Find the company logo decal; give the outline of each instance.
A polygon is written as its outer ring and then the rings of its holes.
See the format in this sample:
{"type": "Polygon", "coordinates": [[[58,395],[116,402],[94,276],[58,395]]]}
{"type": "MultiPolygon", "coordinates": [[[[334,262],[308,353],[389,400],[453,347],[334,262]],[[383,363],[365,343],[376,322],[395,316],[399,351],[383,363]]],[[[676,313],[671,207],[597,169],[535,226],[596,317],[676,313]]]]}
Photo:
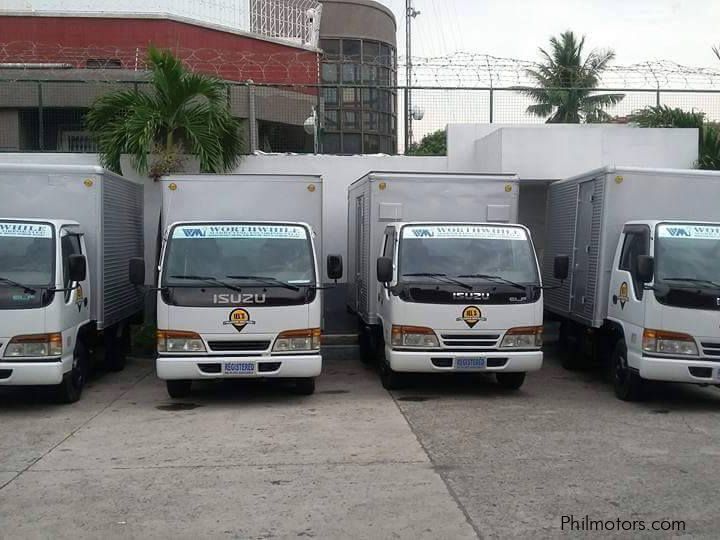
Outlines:
{"type": "Polygon", "coordinates": [[[462,311],[462,316],[456,319],[458,321],[462,321],[466,323],[470,329],[477,325],[478,322],[487,320],[487,318],[483,317],[480,309],[476,306],[468,306],[462,311]]]}
{"type": "Polygon", "coordinates": [[[523,228],[511,226],[471,225],[455,225],[429,226],[407,226],[403,228],[403,239],[413,238],[424,239],[424,238],[443,239],[469,239],[502,240],[520,241],[527,240],[527,234],[523,228]]]}
{"type": "Polygon", "coordinates": [[[689,239],[697,239],[716,240],[720,239],[720,227],[709,225],[659,225],[659,236],[662,238],[689,239]]]}
{"type": "Polygon", "coordinates": [[[52,229],[49,225],[41,224],[19,223],[0,223],[0,237],[33,238],[52,238],[52,229]]]}
{"type": "Polygon", "coordinates": [[[81,285],[78,285],[76,291],[76,298],[75,302],[79,313],[82,309],[82,306],[85,299],[84,294],[84,292],[81,285]]]}
{"type": "Polygon", "coordinates": [[[488,300],[491,296],[489,292],[453,292],[453,299],[478,300],[488,300]]]}
{"type": "Polygon", "coordinates": [[[618,298],[622,309],[624,310],[625,305],[629,300],[629,287],[627,282],[623,282],[620,287],[618,298]]]}
{"type": "Polygon", "coordinates": [[[223,239],[273,239],[296,240],[307,240],[308,233],[305,227],[290,225],[243,225],[220,224],[214,225],[181,226],[174,229],[173,238],[200,238],[223,239]]]}
{"type": "Polygon", "coordinates": [[[254,321],[250,321],[250,316],[247,310],[239,308],[232,311],[229,316],[229,320],[223,323],[227,325],[232,325],[239,333],[249,324],[254,324],[254,321]]]}

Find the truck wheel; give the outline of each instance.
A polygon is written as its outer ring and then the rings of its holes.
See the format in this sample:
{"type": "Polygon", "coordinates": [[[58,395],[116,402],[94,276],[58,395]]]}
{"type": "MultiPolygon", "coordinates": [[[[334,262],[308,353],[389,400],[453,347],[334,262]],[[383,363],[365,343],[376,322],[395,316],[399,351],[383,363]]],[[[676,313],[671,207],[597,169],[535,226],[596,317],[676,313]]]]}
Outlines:
{"type": "Polygon", "coordinates": [[[518,390],[524,383],[526,376],[526,372],[497,372],[496,375],[496,379],[499,385],[506,389],[511,390],[518,390]]]}
{"type": "Polygon", "coordinates": [[[614,392],[617,398],[624,401],[637,401],[642,399],[644,391],[644,380],[640,377],[638,373],[629,368],[627,360],[627,348],[624,340],[620,340],[616,345],[612,356],[613,382],[614,392]]]}
{"type": "Polygon", "coordinates": [[[129,325],[123,325],[118,336],[118,328],[113,328],[107,329],[104,335],[105,353],[105,368],[112,372],[117,372],[121,371],[125,368],[127,355],[130,347],[130,330],[129,325]]]}
{"type": "Polygon", "coordinates": [[[358,343],[359,347],[359,355],[362,363],[368,365],[374,362],[375,348],[373,347],[372,330],[366,325],[361,322],[359,329],[358,343]]]}
{"type": "Polygon", "coordinates": [[[299,395],[308,396],[314,394],[315,390],[315,378],[302,378],[296,380],[294,388],[294,392],[299,395]]]}
{"type": "Polygon", "coordinates": [[[570,335],[573,330],[570,324],[564,323],[560,327],[558,344],[560,361],[561,365],[565,370],[572,371],[578,371],[584,367],[584,363],[578,346],[577,339],[573,340],[570,335]]]}
{"type": "Polygon", "coordinates": [[[170,397],[175,399],[179,399],[187,397],[191,393],[192,382],[189,380],[166,380],[167,391],[170,397]]]}
{"type": "Polygon", "coordinates": [[[77,402],[81,397],[84,386],[87,379],[89,363],[89,352],[83,341],[77,341],[73,361],[73,367],[70,372],[64,375],[63,380],[55,389],[56,397],[60,403],[68,404],[77,402]]]}

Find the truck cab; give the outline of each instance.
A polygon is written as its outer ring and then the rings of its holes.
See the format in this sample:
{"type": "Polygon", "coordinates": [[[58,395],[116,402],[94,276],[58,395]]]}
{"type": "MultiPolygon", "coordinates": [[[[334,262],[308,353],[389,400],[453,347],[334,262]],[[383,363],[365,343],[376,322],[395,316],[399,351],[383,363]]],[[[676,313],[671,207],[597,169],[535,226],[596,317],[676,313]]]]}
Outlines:
{"type": "MultiPolygon", "coordinates": [[[[322,363],[320,348],[322,292],[321,277],[316,256],[315,233],[309,224],[298,222],[193,221],[172,223],[165,231],[159,272],[157,351],[157,375],[167,381],[168,392],[173,398],[187,395],[194,380],[233,378],[280,378],[292,380],[298,393],[310,394],[315,390],[314,378],[320,374],[322,363]]],[[[338,268],[328,268],[330,277],[339,277],[338,268]]]]}
{"type": "Polygon", "coordinates": [[[90,320],[91,290],[87,268],[84,233],[78,222],[65,220],[37,219],[0,219],[0,386],[52,386],[62,402],[73,402],[79,398],[87,375],[89,359],[89,344],[84,335],[90,320]]]}
{"type": "Polygon", "coordinates": [[[616,342],[612,358],[616,393],[623,399],[639,398],[645,380],[654,380],[706,384],[720,384],[720,264],[720,223],[650,220],[629,222],[624,225],[616,250],[613,264],[608,303],[608,319],[621,338],[616,342]]]}
{"type": "Polygon", "coordinates": [[[388,389],[399,387],[403,373],[414,372],[440,373],[467,372],[494,373],[499,383],[508,388],[517,389],[524,383],[526,373],[542,368],[542,344],[543,296],[538,263],[529,231],[524,226],[492,223],[396,222],[386,226],[377,260],[379,336],[380,371],[383,384],[388,389]]]}

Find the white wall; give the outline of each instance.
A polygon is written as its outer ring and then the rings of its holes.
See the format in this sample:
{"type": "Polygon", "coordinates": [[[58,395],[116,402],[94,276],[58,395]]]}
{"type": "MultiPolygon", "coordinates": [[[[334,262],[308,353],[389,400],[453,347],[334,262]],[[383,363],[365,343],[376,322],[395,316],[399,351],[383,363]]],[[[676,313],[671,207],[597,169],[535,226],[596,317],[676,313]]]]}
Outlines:
{"type": "Polygon", "coordinates": [[[692,168],[697,160],[698,134],[696,129],[653,129],[639,128],[623,125],[547,125],[458,124],[448,126],[448,156],[449,166],[452,170],[471,172],[495,172],[516,173],[524,180],[542,179],[553,180],[581,174],[586,171],[608,165],[662,168],[692,168]]]}

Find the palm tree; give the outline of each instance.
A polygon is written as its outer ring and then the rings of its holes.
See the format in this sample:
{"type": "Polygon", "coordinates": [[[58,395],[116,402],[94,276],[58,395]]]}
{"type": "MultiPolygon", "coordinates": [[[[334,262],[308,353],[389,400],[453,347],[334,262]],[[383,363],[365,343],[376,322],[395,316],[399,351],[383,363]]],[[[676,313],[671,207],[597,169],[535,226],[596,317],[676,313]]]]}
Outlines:
{"type": "Polygon", "coordinates": [[[578,41],[573,31],[565,31],[559,38],[554,37],[550,38],[551,52],[539,48],[543,61],[537,68],[525,70],[538,84],[538,88],[525,88],[522,92],[537,103],[526,108],[529,114],[547,118],[547,123],[571,123],[608,121],[610,117],[605,109],[620,102],[624,98],[624,94],[593,94],[593,89],[598,87],[600,76],[616,55],[612,50],[600,51],[592,51],[583,60],[584,36],[578,41]]]}
{"type": "Polygon", "coordinates": [[[640,127],[669,128],[698,128],[698,152],[699,158],[696,165],[699,169],[714,170],[720,170],[720,127],[714,124],[706,123],[705,114],[701,112],[690,112],[677,108],[659,105],[647,107],[634,112],[629,116],[629,120],[640,127]]]}
{"type": "Polygon", "coordinates": [[[233,117],[228,105],[226,87],[222,81],[200,74],[190,72],[170,51],[162,51],[152,47],[148,50],[151,73],[149,88],[119,91],[99,97],[86,116],[86,124],[96,139],[103,166],[120,173],[120,156],[129,153],[138,172],[156,177],[169,172],[176,172],[181,166],[180,155],[191,154],[198,158],[202,172],[222,172],[234,167],[239,160],[244,144],[239,121],[233,117]],[[150,167],[148,162],[150,154],[159,154],[161,159],[150,167]]]}

